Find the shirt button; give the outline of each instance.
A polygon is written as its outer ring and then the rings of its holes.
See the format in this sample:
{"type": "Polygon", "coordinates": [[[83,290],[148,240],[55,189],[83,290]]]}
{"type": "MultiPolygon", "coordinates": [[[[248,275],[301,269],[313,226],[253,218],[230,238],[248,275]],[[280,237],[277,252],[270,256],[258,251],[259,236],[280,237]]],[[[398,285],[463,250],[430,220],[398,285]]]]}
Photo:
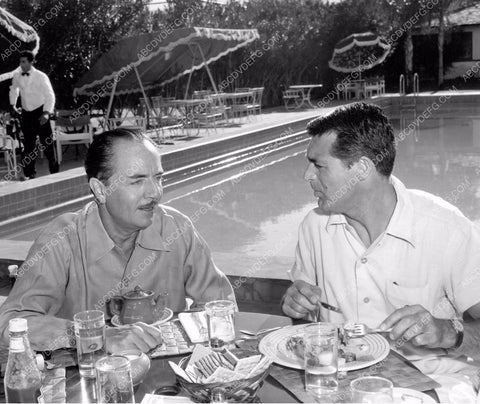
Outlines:
{"type": "Polygon", "coordinates": [[[369,303],[370,299],[367,297],[366,297],[363,299],[364,303],[369,303]]]}
{"type": "Polygon", "coordinates": [[[363,263],[363,264],[367,263],[368,259],[364,257],[364,258],[361,259],[361,263],[363,263]]]}

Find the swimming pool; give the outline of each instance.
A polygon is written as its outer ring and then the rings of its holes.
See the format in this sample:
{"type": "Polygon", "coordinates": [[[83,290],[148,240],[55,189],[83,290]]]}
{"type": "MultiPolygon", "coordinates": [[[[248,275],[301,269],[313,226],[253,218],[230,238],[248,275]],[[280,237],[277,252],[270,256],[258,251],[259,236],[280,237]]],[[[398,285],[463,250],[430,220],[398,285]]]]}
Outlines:
{"type": "MultiPolygon", "coordinates": [[[[309,210],[317,205],[309,185],[303,179],[303,173],[306,166],[305,151],[308,139],[295,145],[266,155],[261,155],[240,165],[204,177],[194,182],[165,192],[163,201],[188,215],[211,248],[214,260],[223,271],[230,275],[246,275],[256,277],[285,279],[287,271],[293,264],[298,225],[309,210]]],[[[480,118],[457,115],[449,118],[437,117],[431,118],[422,123],[417,132],[404,132],[404,139],[398,143],[398,151],[394,174],[402,180],[407,187],[421,189],[443,197],[460,208],[465,215],[476,222],[480,220],[480,118]]],[[[31,240],[37,235],[40,227],[27,233],[16,234],[9,238],[21,240],[31,240]]],[[[404,117],[403,125],[398,118],[393,120],[397,136],[414,117],[404,117]]]]}

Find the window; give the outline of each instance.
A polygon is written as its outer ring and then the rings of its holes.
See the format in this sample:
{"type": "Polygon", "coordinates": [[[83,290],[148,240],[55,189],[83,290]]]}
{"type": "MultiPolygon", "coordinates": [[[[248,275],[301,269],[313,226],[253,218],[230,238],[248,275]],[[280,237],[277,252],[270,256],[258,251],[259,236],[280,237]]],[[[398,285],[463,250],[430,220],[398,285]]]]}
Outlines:
{"type": "Polygon", "coordinates": [[[451,43],[453,45],[450,49],[454,50],[453,55],[453,61],[472,61],[472,32],[452,32],[451,43]]]}

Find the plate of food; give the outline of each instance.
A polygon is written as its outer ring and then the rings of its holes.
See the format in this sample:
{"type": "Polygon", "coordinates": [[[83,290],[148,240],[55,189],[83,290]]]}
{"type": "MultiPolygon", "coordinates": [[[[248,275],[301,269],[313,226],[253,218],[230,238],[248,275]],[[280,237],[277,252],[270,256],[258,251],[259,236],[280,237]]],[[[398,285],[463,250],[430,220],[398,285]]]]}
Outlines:
{"type": "MultiPolygon", "coordinates": [[[[338,358],[339,356],[339,371],[349,371],[356,370],[371,366],[381,361],[387,357],[390,350],[389,342],[382,336],[378,334],[369,334],[361,338],[343,338],[343,333],[340,332],[338,358]]],[[[269,357],[276,363],[288,367],[296,369],[304,369],[303,344],[303,329],[309,324],[302,324],[303,325],[288,326],[271,333],[263,338],[260,342],[259,347],[260,352],[269,357]]]]}

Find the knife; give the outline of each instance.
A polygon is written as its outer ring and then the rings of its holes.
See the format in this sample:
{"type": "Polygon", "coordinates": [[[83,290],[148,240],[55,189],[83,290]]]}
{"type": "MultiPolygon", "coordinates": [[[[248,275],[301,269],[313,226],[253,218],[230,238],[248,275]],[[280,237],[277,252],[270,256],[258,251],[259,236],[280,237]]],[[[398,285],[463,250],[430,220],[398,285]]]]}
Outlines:
{"type": "Polygon", "coordinates": [[[328,310],[333,311],[338,313],[343,314],[342,310],[341,309],[324,302],[321,301],[320,303],[322,307],[323,307],[328,310]]]}

